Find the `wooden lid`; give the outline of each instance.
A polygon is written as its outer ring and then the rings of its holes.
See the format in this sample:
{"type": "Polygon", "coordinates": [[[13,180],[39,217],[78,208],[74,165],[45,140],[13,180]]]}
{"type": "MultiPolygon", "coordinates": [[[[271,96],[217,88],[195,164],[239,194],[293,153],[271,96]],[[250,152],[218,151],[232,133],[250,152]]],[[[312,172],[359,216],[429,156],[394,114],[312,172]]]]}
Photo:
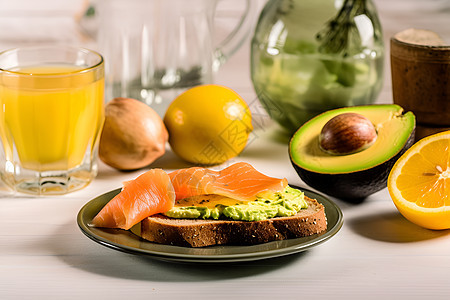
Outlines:
{"type": "Polygon", "coordinates": [[[391,39],[391,56],[422,61],[439,62],[450,63],[450,45],[443,41],[439,35],[432,31],[420,29],[408,29],[394,35],[391,39]]]}

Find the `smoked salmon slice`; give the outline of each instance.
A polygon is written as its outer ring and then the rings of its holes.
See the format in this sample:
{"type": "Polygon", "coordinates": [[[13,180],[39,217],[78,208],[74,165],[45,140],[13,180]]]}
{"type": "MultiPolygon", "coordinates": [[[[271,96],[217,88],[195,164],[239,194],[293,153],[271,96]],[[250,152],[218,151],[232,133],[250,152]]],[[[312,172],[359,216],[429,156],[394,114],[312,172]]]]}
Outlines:
{"type": "Polygon", "coordinates": [[[160,169],[152,169],[137,177],[136,179],[126,182],[121,192],[108,202],[94,218],[91,224],[96,227],[119,228],[127,230],[145,218],[155,214],[165,212],[171,209],[175,202],[175,192],[169,176],[166,172],[160,169]]]}
{"type": "Polygon", "coordinates": [[[282,191],[287,185],[287,180],[266,176],[255,169],[248,163],[241,162],[232,165],[220,171],[216,171],[200,167],[181,169],[168,174],[161,169],[152,169],[140,175],[136,179],[124,182],[124,186],[121,192],[108,202],[92,220],[92,225],[96,227],[119,228],[127,230],[147,217],[155,214],[167,212],[174,206],[176,200],[198,195],[213,194],[229,197],[234,199],[247,201],[255,199],[255,195],[268,191],[275,192],[282,191]]]}
{"type": "Polygon", "coordinates": [[[192,196],[207,194],[215,194],[246,201],[255,199],[255,195],[268,191],[277,192],[283,190],[288,184],[287,179],[280,179],[267,176],[261,173],[248,163],[240,162],[232,165],[220,171],[215,171],[200,167],[195,167],[174,171],[169,174],[171,180],[175,191],[177,200],[192,196]]]}

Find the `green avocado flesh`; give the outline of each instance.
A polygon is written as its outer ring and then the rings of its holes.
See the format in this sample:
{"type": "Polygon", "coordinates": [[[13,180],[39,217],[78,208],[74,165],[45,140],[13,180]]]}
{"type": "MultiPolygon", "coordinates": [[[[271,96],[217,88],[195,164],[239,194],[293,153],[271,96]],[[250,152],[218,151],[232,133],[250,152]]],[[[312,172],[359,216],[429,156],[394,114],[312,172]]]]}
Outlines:
{"type": "Polygon", "coordinates": [[[254,201],[241,201],[218,195],[201,195],[179,200],[173,208],[163,214],[171,218],[208,219],[228,219],[244,221],[259,221],[277,217],[293,216],[299,211],[308,207],[307,203],[304,199],[304,193],[297,189],[287,186],[283,191],[279,192],[264,193],[264,195],[256,196],[254,201]]]}
{"type": "Polygon", "coordinates": [[[324,174],[345,174],[369,169],[384,163],[400,152],[408,141],[415,128],[415,115],[411,112],[403,113],[403,109],[400,106],[392,104],[381,105],[372,105],[349,107],[332,110],[326,112],[312,119],[306,123],[296,132],[292,138],[289,146],[289,150],[292,162],[301,168],[308,171],[324,174]],[[332,118],[340,114],[348,112],[357,113],[364,116],[370,120],[375,127],[377,134],[377,139],[370,147],[360,152],[344,155],[335,155],[327,153],[320,148],[319,143],[319,135],[324,125],[332,118]]]}

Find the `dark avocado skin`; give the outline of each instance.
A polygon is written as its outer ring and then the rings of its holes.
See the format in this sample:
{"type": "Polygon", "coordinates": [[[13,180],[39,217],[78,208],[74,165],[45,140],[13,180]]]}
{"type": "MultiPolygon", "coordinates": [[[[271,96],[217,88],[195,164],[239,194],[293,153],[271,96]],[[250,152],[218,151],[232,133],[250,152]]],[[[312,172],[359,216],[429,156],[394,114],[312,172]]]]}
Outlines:
{"type": "Polygon", "coordinates": [[[407,141],[399,153],[383,163],[372,168],[355,172],[343,174],[326,174],[309,171],[302,168],[295,163],[290,155],[291,162],[294,168],[300,177],[305,183],[319,191],[334,197],[351,202],[360,202],[370,195],[383,189],[387,186],[387,179],[392,168],[395,163],[405,151],[413,145],[415,138],[415,130],[413,130],[407,141]]]}

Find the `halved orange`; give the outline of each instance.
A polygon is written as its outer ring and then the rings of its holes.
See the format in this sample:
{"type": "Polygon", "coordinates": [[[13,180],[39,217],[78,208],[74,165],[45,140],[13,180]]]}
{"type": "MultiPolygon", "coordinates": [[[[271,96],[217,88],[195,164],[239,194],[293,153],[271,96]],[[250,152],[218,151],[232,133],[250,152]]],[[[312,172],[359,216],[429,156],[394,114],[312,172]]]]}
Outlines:
{"type": "Polygon", "coordinates": [[[429,136],[417,142],[397,160],[390,173],[388,180],[388,189],[392,199],[398,210],[405,218],[414,223],[425,228],[434,229],[450,229],[450,131],[447,131],[429,136]]]}

